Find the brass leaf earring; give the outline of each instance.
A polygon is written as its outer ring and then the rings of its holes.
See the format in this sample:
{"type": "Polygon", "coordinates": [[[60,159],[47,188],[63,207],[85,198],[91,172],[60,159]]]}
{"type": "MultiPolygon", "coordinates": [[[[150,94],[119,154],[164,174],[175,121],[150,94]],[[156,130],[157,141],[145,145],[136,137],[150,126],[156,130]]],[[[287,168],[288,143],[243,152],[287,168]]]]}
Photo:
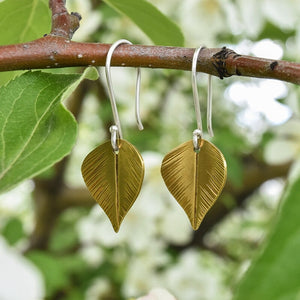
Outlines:
{"type": "MultiPolygon", "coordinates": [[[[114,51],[120,44],[131,44],[131,42],[124,40],[119,40],[112,45],[107,54],[105,70],[108,88],[113,114],[115,125],[110,126],[111,137],[111,141],[108,141],[91,151],[84,160],[81,169],[84,180],[91,194],[109,218],[115,231],[118,232],[121,224],[125,216],[135,201],[140,191],[144,176],[144,163],[140,154],[132,144],[122,138],[122,133],[111,79],[110,68],[111,58],[114,51]]],[[[136,105],[136,116],[139,129],[142,130],[143,128],[140,118],[139,111],[140,68],[138,68],[137,78],[136,105]]]]}
{"type": "MultiPolygon", "coordinates": [[[[162,163],[161,174],[168,189],[186,213],[194,230],[198,229],[205,215],[215,202],[221,193],[225,184],[227,175],[227,168],[225,159],[220,150],[211,143],[202,138],[202,124],[196,77],[196,71],[197,61],[201,48],[197,48],[194,53],[192,65],[192,83],[194,103],[197,121],[197,128],[193,133],[193,139],[181,145],[174,149],[165,156],[162,163]]],[[[208,133],[213,137],[212,124],[212,104],[211,81],[211,77],[209,74],[208,89],[207,120],[208,133]]]]}

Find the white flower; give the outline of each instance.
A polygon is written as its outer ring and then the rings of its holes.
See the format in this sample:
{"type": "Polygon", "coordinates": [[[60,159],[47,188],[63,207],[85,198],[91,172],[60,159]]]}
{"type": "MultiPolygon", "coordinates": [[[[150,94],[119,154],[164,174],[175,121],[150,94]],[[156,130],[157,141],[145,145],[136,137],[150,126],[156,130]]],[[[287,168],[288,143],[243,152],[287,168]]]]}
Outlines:
{"type": "Polygon", "coordinates": [[[180,299],[198,300],[219,299],[225,300],[226,299],[230,299],[230,292],[225,287],[222,282],[222,277],[221,277],[223,266],[223,262],[212,255],[208,253],[197,251],[192,249],[185,252],[183,254],[180,258],[178,263],[172,266],[167,270],[162,278],[165,286],[180,299]]]}
{"type": "Polygon", "coordinates": [[[5,243],[4,240],[0,239],[0,300],[24,300],[43,299],[44,293],[44,285],[42,276],[35,266],[31,262],[27,260],[18,253],[12,248],[8,247],[5,243]]]}
{"type": "Polygon", "coordinates": [[[165,266],[170,263],[170,258],[165,251],[165,245],[163,241],[160,242],[154,239],[149,241],[147,249],[141,252],[135,253],[131,258],[128,264],[127,273],[123,285],[123,289],[124,295],[129,297],[142,294],[156,286],[160,283],[160,278],[157,269],[165,266]]]}
{"type": "Polygon", "coordinates": [[[228,99],[241,108],[241,110],[237,115],[237,122],[245,128],[244,135],[248,134],[248,139],[254,144],[258,142],[259,133],[261,134],[272,125],[278,125],[284,123],[291,117],[292,113],[291,109],[286,105],[280,103],[275,99],[286,97],[287,93],[287,88],[286,84],[272,80],[253,80],[247,83],[243,83],[235,82],[228,87],[226,92],[228,99]]]}
{"type": "Polygon", "coordinates": [[[78,229],[80,238],[83,243],[91,243],[95,242],[106,247],[112,247],[123,244],[127,244],[133,251],[138,251],[147,248],[149,241],[155,233],[155,222],[147,215],[147,211],[145,209],[141,212],[132,207],[122,224],[118,233],[115,233],[108,218],[100,207],[97,204],[91,211],[90,215],[82,219],[78,224],[78,229]]]}
{"type": "Polygon", "coordinates": [[[223,32],[227,24],[224,24],[224,14],[222,8],[222,1],[214,0],[187,0],[181,2],[180,9],[181,12],[180,17],[180,24],[186,38],[187,45],[191,44],[195,46],[195,42],[201,43],[207,46],[215,44],[215,37],[218,33],[223,32]]]}
{"type": "Polygon", "coordinates": [[[135,300],[176,300],[175,297],[170,294],[166,289],[160,288],[155,288],[150,291],[148,295],[141,297],[140,297],[135,300]]]}
{"type": "Polygon", "coordinates": [[[135,256],[130,262],[127,269],[127,273],[123,285],[122,289],[125,296],[129,297],[141,294],[150,289],[154,285],[156,284],[155,279],[156,279],[155,266],[152,261],[153,256],[149,256],[145,257],[141,256],[135,256]],[[147,260],[148,257],[152,260],[147,260]]]}
{"type": "Polygon", "coordinates": [[[170,243],[177,245],[183,245],[187,243],[191,240],[193,233],[192,228],[188,219],[180,205],[178,204],[174,198],[172,198],[170,204],[169,210],[166,210],[165,214],[161,219],[159,226],[160,233],[165,240],[170,243]]]}
{"type": "Polygon", "coordinates": [[[108,280],[101,278],[96,278],[91,285],[87,290],[85,294],[85,299],[88,300],[98,300],[103,298],[103,296],[108,296],[110,292],[111,288],[111,286],[108,280]]]}
{"type": "Polygon", "coordinates": [[[239,14],[238,12],[241,27],[246,34],[251,37],[256,37],[261,31],[263,27],[264,23],[263,13],[261,7],[261,0],[249,0],[251,1],[238,0],[237,5],[239,9],[239,14]]]}
{"type": "Polygon", "coordinates": [[[69,11],[74,11],[79,12],[82,18],[80,22],[80,26],[78,30],[75,32],[74,36],[74,40],[79,41],[85,41],[87,38],[89,34],[91,34],[97,29],[101,22],[101,16],[97,11],[93,11],[92,8],[90,1],[84,0],[70,0],[72,1],[67,1],[67,6],[69,11]]]}
{"type": "Polygon", "coordinates": [[[97,267],[102,263],[104,259],[104,255],[102,250],[99,246],[93,245],[84,245],[80,252],[81,255],[88,264],[89,265],[96,268],[97,267]]]}
{"type": "Polygon", "coordinates": [[[286,1],[278,0],[264,0],[263,3],[262,11],[269,20],[281,28],[288,29],[295,29],[299,23],[300,6],[298,0],[284,0],[286,1]]]}
{"type": "Polygon", "coordinates": [[[13,189],[3,194],[1,194],[0,199],[0,207],[1,215],[9,215],[24,214],[24,211],[29,208],[28,207],[28,201],[25,201],[30,198],[30,194],[33,190],[34,189],[34,185],[33,181],[29,180],[27,180],[17,186],[13,189]]]}
{"type": "MultiPolygon", "coordinates": [[[[283,53],[283,48],[277,43],[269,39],[264,39],[262,40],[257,42],[253,44],[251,51],[255,56],[259,57],[263,57],[276,60],[281,59],[282,59],[283,53]]],[[[275,91],[275,95],[278,90],[283,89],[283,85],[277,84],[277,82],[275,81],[267,81],[268,84],[273,86],[276,89],[272,92],[273,96],[275,91]]]]}
{"type": "Polygon", "coordinates": [[[6,223],[7,219],[11,217],[16,217],[22,221],[23,228],[25,232],[31,232],[34,225],[34,211],[32,208],[32,203],[31,194],[34,188],[34,184],[32,180],[26,180],[11,190],[6,193],[0,195],[0,225],[2,225],[1,222],[6,223]]]}
{"type": "Polygon", "coordinates": [[[293,118],[284,124],[278,127],[274,130],[277,136],[277,137],[270,141],[267,145],[265,149],[264,156],[267,163],[272,164],[283,164],[298,158],[300,157],[300,119],[293,118]]]}

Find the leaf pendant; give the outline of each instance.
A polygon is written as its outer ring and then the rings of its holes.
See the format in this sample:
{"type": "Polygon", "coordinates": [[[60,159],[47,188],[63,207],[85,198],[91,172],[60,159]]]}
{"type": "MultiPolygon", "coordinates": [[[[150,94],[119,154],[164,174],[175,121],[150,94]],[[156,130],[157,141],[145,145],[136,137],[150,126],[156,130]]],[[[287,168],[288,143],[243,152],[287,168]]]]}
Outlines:
{"type": "Polygon", "coordinates": [[[125,216],[135,201],[140,191],[144,176],[144,163],[140,154],[133,145],[126,141],[119,139],[119,152],[115,155],[110,140],[99,146],[89,153],[83,162],[81,169],[84,180],[91,194],[109,218],[115,231],[118,232],[121,224],[125,216]]]}
{"type": "Polygon", "coordinates": [[[226,181],[227,173],[227,167],[225,159],[223,155],[218,148],[202,138],[200,146],[201,149],[199,153],[195,152],[192,140],[182,144],[167,154],[164,158],[162,163],[161,172],[163,178],[168,189],[186,213],[194,230],[198,229],[205,215],[217,199],[222,191],[226,181]]]}

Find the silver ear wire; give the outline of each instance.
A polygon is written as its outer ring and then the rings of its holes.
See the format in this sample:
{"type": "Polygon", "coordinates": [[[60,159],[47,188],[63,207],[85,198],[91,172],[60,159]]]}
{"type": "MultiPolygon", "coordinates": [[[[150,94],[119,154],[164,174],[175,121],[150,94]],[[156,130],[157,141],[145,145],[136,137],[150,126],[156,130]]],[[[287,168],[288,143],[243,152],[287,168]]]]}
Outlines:
{"type": "MultiPolygon", "coordinates": [[[[116,134],[121,140],[123,136],[121,127],[120,121],[117,109],[116,101],[112,84],[111,74],[110,71],[111,61],[113,53],[118,46],[122,44],[132,44],[131,42],[125,39],[122,39],[115,42],[110,48],[107,54],[105,66],[105,71],[108,89],[109,96],[111,104],[113,115],[114,121],[116,128],[114,127],[111,131],[114,135],[114,141],[116,138],[116,134]]],[[[139,109],[140,105],[139,106],[140,100],[140,91],[141,73],[138,67],[137,72],[136,95],[135,100],[136,118],[139,130],[143,130],[143,126],[141,121],[139,109]]],[[[116,143],[111,144],[116,152],[116,143]]]]}
{"type": "MultiPolygon", "coordinates": [[[[197,67],[197,62],[199,54],[202,48],[202,47],[195,49],[192,62],[192,75],[191,73],[192,81],[192,86],[194,103],[196,116],[197,125],[197,129],[201,132],[197,131],[197,136],[201,136],[202,138],[203,131],[202,126],[202,122],[199,97],[197,86],[197,77],[196,79],[197,73],[196,69],[197,67]]],[[[207,129],[208,131],[210,136],[213,137],[214,135],[212,127],[212,79],[210,74],[208,77],[208,82],[207,103],[207,129]]]]}
{"type": "Polygon", "coordinates": [[[141,76],[141,69],[139,68],[137,68],[137,72],[136,89],[135,106],[135,114],[138,127],[139,130],[143,130],[144,128],[141,120],[140,113],[140,94],[141,76]]]}
{"type": "Polygon", "coordinates": [[[201,48],[197,48],[194,53],[192,63],[192,70],[191,74],[192,84],[193,95],[195,111],[196,115],[197,127],[201,132],[201,136],[202,134],[202,120],[201,115],[200,104],[197,86],[197,77],[196,79],[197,74],[196,70],[197,66],[197,61],[201,48]]]}
{"type": "Polygon", "coordinates": [[[214,135],[212,127],[212,76],[210,75],[208,75],[208,83],[207,100],[207,129],[209,133],[209,134],[212,138],[214,135]]]}

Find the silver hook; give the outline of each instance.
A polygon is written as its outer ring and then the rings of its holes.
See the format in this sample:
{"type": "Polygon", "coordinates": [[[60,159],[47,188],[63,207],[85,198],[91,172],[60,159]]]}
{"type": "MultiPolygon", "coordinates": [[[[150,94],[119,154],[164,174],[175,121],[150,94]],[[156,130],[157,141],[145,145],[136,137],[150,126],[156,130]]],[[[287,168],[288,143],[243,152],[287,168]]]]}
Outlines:
{"type": "MultiPolygon", "coordinates": [[[[110,129],[110,131],[115,136],[111,138],[114,151],[118,151],[118,146],[116,140],[117,140],[116,136],[121,139],[123,136],[118,113],[117,108],[114,92],[112,84],[111,74],[110,72],[111,60],[113,53],[117,47],[121,44],[132,44],[131,42],[125,39],[121,39],[112,44],[107,54],[105,67],[105,71],[108,89],[109,96],[111,104],[115,126],[117,126],[110,129]]],[[[137,71],[136,95],[135,100],[135,105],[136,113],[135,113],[138,126],[139,129],[142,130],[143,126],[141,121],[139,108],[140,98],[140,92],[141,72],[139,67],[137,71]]]]}
{"type": "Polygon", "coordinates": [[[200,52],[202,48],[197,48],[194,53],[192,63],[192,75],[191,73],[192,79],[192,86],[194,103],[196,115],[197,127],[201,132],[201,136],[202,134],[202,120],[201,115],[200,104],[197,86],[197,77],[196,79],[197,74],[196,70],[197,66],[197,60],[200,52]]]}
{"type": "MultiPolygon", "coordinates": [[[[201,140],[203,132],[202,126],[202,122],[199,97],[197,86],[197,70],[196,72],[198,56],[202,48],[202,47],[195,49],[192,62],[192,75],[191,73],[192,81],[192,86],[194,103],[196,115],[197,126],[197,130],[195,130],[193,136],[194,149],[197,153],[198,152],[200,151],[199,144],[199,139],[201,140]]],[[[212,79],[210,74],[208,77],[208,81],[207,104],[207,128],[210,136],[212,137],[214,136],[212,126],[212,79]]]]}
{"type": "Polygon", "coordinates": [[[139,68],[137,68],[137,72],[136,89],[135,106],[135,114],[138,127],[138,128],[140,131],[144,129],[141,119],[140,114],[140,95],[141,77],[141,69],[139,68]]]}
{"type": "Polygon", "coordinates": [[[208,84],[207,101],[207,128],[210,136],[213,137],[214,135],[212,127],[212,77],[209,73],[208,78],[208,84]]]}

